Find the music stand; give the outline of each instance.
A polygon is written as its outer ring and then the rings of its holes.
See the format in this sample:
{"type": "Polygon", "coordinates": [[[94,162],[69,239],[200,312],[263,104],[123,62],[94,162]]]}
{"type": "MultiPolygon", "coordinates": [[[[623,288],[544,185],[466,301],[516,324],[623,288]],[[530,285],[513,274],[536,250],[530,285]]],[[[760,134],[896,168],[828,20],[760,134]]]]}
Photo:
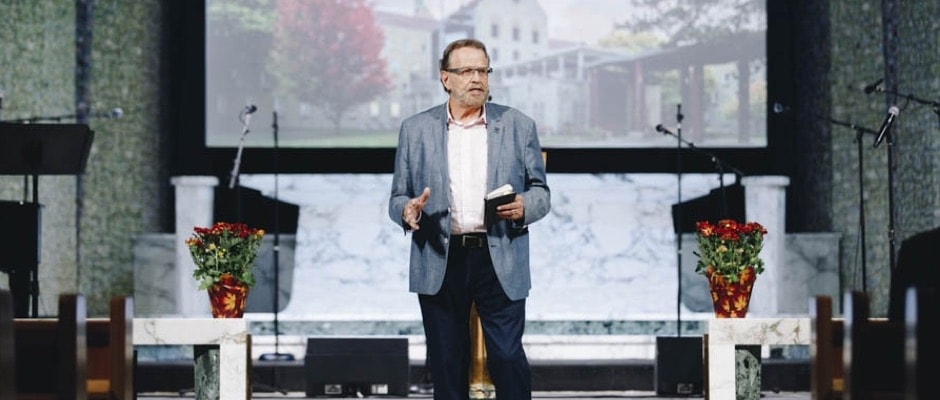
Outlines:
{"type": "MultiPolygon", "coordinates": [[[[84,172],[94,133],[86,124],[29,124],[0,122],[0,175],[20,175],[32,177],[32,196],[30,204],[36,211],[36,235],[40,236],[39,218],[38,175],[76,175],[84,172]]],[[[35,257],[28,256],[28,265],[11,265],[13,273],[18,275],[26,272],[28,276],[28,287],[13,287],[11,278],[11,294],[13,295],[14,313],[15,317],[26,317],[30,308],[32,317],[38,317],[38,287],[39,241],[37,236],[34,249],[18,248],[0,252],[0,254],[22,251],[34,252],[35,257]],[[25,302],[28,298],[30,306],[25,302]]],[[[14,230],[0,229],[0,247],[5,243],[14,243],[6,237],[18,234],[14,230]]],[[[5,260],[0,257],[0,267],[4,266],[5,260]]],[[[24,279],[16,279],[18,283],[24,279]]],[[[26,202],[24,190],[24,203],[26,202]]]]}

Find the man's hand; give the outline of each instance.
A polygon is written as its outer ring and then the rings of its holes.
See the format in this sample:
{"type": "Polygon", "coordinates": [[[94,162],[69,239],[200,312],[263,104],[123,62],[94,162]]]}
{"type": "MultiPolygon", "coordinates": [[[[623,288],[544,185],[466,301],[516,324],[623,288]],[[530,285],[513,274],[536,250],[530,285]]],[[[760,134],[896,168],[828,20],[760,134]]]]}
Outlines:
{"type": "Polygon", "coordinates": [[[515,221],[524,218],[524,205],[522,196],[517,194],[512,202],[502,205],[497,207],[497,215],[501,218],[515,221]]]}
{"type": "Polygon", "coordinates": [[[410,199],[406,204],[403,210],[402,219],[410,228],[410,229],[415,231],[420,229],[418,222],[423,209],[427,202],[430,195],[430,188],[426,187],[423,191],[422,194],[417,197],[410,199]]]}

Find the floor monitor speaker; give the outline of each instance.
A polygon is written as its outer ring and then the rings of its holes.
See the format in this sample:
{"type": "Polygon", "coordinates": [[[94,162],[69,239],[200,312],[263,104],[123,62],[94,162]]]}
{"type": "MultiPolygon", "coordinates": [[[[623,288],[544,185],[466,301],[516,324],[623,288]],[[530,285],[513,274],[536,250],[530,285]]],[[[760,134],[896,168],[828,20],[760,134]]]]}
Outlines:
{"type": "Polygon", "coordinates": [[[404,337],[319,337],[308,339],[304,365],[306,381],[306,393],[307,397],[320,396],[356,397],[369,396],[407,396],[409,391],[409,376],[408,339],[404,337]]]}
{"type": "Polygon", "coordinates": [[[703,349],[701,336],[682,336],[668,337],[662,336],[656,338],[655,383],[655,388],[657,395],[701,395],[703,391],[703,349]]]}

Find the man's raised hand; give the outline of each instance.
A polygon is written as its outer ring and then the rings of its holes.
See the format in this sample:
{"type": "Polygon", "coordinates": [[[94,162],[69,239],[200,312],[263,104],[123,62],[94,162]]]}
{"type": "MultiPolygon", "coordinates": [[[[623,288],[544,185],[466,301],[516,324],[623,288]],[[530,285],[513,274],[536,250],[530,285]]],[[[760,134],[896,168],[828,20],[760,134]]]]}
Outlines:
{"type": "Polygon", "coordinates": [[[421,229],[418,223],[422,211],[428,200],[430,195],[430,187],[425,187],[422,194],[417,197],[410,199],[406,204],[404,208],[402,217],[404,222],[410,227],[410,229],[415,231],[421,229]]]}

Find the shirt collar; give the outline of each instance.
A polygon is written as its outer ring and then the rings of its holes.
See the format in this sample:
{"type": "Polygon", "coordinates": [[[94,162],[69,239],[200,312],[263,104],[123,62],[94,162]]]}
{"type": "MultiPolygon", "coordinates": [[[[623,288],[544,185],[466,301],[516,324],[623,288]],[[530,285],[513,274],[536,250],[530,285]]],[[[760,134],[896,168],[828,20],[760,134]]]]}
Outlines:
{"type": "Polygon", "coordinates": [[[479,125],[486,125],[486,105],[484,104],[481,108],[481,112],[479,117],[467,123],[463,123],[455,119],[452,115],[448,104],[447,110],[448,124],[453,124],[462,128],[468,128],[473,127],[479,125]]]}

